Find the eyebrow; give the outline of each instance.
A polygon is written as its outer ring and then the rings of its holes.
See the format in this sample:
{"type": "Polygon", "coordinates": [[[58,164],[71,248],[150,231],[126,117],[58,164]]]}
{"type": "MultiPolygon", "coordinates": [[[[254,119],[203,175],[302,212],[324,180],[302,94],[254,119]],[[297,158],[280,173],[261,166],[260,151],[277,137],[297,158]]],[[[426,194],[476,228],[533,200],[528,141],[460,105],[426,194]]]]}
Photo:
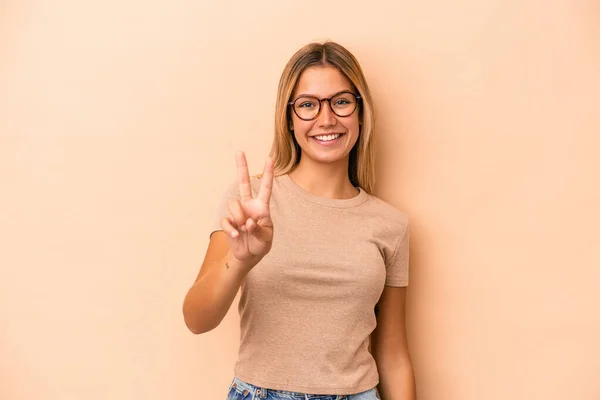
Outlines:
{"type": "MultiPolygon", "coordinates": [[[[321,98],[315,94],[300,93],[292,97],[295,98],[304,97],[308,97],[321,98]]],[[[334,93],[330,96],[327,97],[331,97],[342,92],[349,92],[354,93],[354,90],[350,88],[346,88],[348,89],[343,89],[334,93]]]]}

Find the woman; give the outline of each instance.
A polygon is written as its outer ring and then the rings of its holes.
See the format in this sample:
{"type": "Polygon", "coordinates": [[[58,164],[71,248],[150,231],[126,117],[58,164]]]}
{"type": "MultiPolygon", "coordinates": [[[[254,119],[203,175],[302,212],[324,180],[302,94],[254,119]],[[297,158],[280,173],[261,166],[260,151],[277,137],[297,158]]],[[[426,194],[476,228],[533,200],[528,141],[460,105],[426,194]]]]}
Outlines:
{"type": "Polygon", "coordinates": [[[408,281],[408,223],[406,215],[373,196],[374,175],[373,112],[370,92],[359,64],[350,52],[337,43],[309,44],[298,51],[289,61],[280,80],[276,109],[275,139],[262,177],[250,178],[244,153],[237,153],[238,181],[225,194],[199,275],[185,298],[183,309],[186,325],[196,335],[214,329],[227,313],[240,287],[241,340],[234,378],[229,389],[228,399],[337,399],[360,400],[415,400],[414,378],[405,335],[405,292],[408,281]]]}

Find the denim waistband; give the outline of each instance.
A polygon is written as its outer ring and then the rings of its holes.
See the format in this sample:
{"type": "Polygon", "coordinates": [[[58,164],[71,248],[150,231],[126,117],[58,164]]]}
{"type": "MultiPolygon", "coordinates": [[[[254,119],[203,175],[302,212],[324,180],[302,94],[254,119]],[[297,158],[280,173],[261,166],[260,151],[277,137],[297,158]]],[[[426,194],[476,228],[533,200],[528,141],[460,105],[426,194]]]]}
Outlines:
{"type": "Polygon", "coordinates": [[[281,390],[277,390],[259,387],[246,382],[236,377],[234,377],[230,387],[230,394],[232,390],[241,394],[245,400],[251,400],[270,399],[269,394],[276,394],[277,399],[284,400],[309,400],[313,399],[326,400],[334,400],[371,399],[378,399],[375,389],[355,395],[335,395],[313,394],[308,394],[281,390]]]}

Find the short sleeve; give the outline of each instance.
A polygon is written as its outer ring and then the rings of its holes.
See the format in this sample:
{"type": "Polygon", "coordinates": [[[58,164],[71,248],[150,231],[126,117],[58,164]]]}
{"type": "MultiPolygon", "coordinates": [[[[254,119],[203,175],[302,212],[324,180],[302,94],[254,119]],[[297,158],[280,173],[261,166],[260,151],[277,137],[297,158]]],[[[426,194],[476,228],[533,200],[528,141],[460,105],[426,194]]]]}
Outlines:
{"type": "Polygon", "coordinates": [[[215,213],[213,219],[213,221],[210,232],[210,236],[217,231],[223,231],[220,223],[221,219],[229,215],[229,208],[228,204],[230,199],[235,198],[240,199],[239,186],[237,182],[234,182],[228,185],[225,190],[222,194],[215,213]]]}
{"type": "Polygon", "coordinates": [[[395,248],[394,252],[390,258],[386,262],[386,281],[385,283],[387,286],[402,287],[408,286],[409,276],[409,229],[407,224],[404,231],[398,239],[395,248]]]}

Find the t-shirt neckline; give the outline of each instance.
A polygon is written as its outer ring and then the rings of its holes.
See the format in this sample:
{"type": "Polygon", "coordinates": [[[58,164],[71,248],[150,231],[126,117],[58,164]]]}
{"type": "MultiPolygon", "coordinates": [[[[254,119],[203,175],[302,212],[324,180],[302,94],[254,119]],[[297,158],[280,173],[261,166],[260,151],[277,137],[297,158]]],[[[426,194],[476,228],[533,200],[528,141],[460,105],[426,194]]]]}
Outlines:
{"type": "Polygon", "coordinates": [[[358,187],[359,192],[355,197],[344,199],[336,199],[319,196],[308,191],[301,187],[290,178],[288,174],[284,174],[277,177],[288,189],[297,194],[312,202],[325,206],[339,208],[344,208],[353,207],[363,203],[368,199],[368,195],[362,188],[358,187]]]}

